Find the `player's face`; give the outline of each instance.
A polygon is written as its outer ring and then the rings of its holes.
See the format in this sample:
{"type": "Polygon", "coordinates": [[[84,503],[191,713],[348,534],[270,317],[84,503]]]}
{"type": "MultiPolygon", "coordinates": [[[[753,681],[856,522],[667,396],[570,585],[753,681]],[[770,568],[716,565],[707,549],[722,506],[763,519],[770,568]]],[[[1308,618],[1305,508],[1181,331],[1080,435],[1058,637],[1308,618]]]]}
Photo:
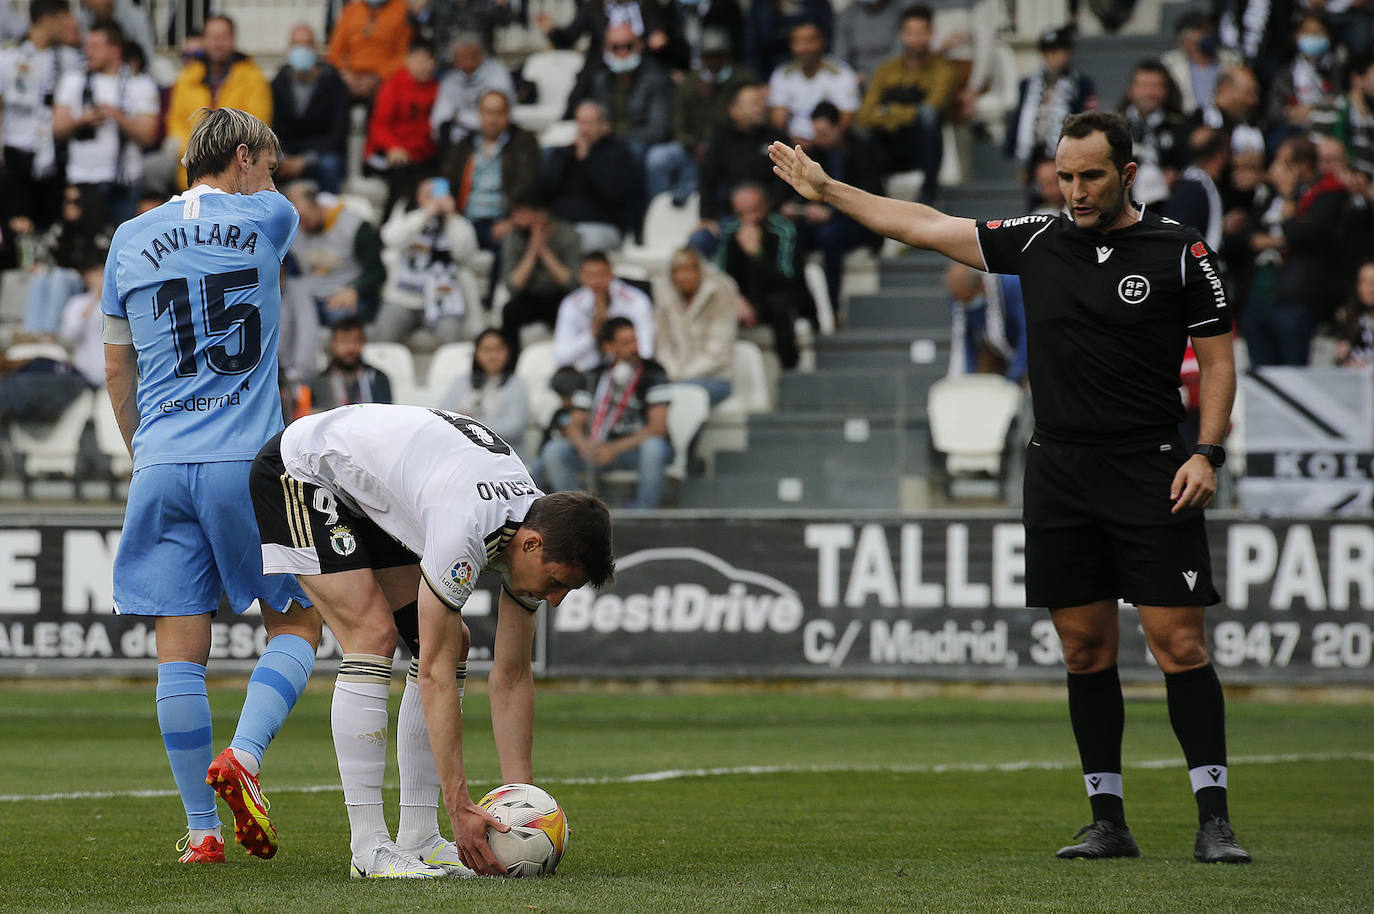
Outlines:
{"type": "Polygon", "coordinates": [[[520,551],[512,561],[510,567],[510,588],[516,595],[545,600],[554,606],[559,605],[569,592],[579,588],[587,582],[586,574],[573,565],[547,561],[543,558],[543,552],[541,548],[528,551],[520,551]]]}
{"type": "Polygon", "coordinates": [[[1134,174],[1134,163],[1127,164],[1125,175],[1111,162],[1106,134],[1094,132],[1083,138],[1064,137],[1059,141],[1056,158],[1056,167],[1061,191],[1070,208],[1075,224],[1081,229],[1105,232],[1122,226],[1126,216],[1127,189],[1134,174]]]}
{"type": "Polygon", "coordinates": [[[240,183],[240,193],[250,194],[265,190],[276,190],[273,175],[278,165],[278,158],[275,150],[268,149],[259,153],[255,160],[250,156],[247,166],[240,183]]]}

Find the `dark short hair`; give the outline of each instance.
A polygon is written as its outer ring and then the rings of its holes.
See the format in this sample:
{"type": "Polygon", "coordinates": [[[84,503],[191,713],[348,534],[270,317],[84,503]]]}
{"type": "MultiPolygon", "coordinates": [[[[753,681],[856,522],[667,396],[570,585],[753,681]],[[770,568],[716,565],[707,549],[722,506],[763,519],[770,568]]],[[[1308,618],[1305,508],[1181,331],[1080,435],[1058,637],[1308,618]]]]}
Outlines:
{"type": "Polygon", "coordinates": [[[1200,10],[1191,10],[1179,16],[1176,22],[1174,30],[1175,37],[1188,30],[1203,29],[1211,29],[1213,25],[1212,17],[1200,10]]]}
{"type": "Polygon", "coordinates": [[[417,36],[411,40],[408,46],[407,53],[422,51],[427,53],[431,56],[437,58],[437,53],[433,42],[421,36],[417,36]]]}
{"type": "Polygon", "coordinates": [[[838,124],[841,119],[839,110],[835,104],[827,100],[817,104],[810,114],[811,119],[815,120],[819,119],[828,121],[834,124],[838,124]]]}
{"type": "Polygon", "coordinates": [[[109,43],[121,49],[122,56],[126,37],[122,28],[115,21],[104,19],[94,22],[88,31],[88,34],[99,32],[104,35],[109,43]]]}
{"type": "Polygon", "coordinates": [[[733,106],[737,101],[739,96],[743,91],[751,89],[766,89],[766,84],[757,82],[744,81],[731,88],[727,100],[727,107],[733,106]]]}
{"type": "Polygon", "coordinates": [[[70,7],[67,0],[32,0],[29,10],[29,17],[31,24],[36,24],[45,18],[70,12],[70,7]]]}
{"type": "Polygon", "coordinates": [[[928,5],[922,4],[914,4],[902,10],[899,17],[899,28],[905,25],[906,21],[913,19],[917,19],[924,20],[929,26],[933,21],[933,14],[931,9],[928,5]]]}
{"type": "Polygon", "coordinates": [[[1132,161],[1133,145],[1129,125],[1124,116],[1118,113],[1099,111],[1088,111],[1066,117],[1062,124],[1060,138],[1085,138],[1096,132],[1104,133],[1109,145],[1109,156],[1119,173],[1124,171],[1124,166],[1132,161]]]}
{"type": "Polygon", "coordinates": [[[611,522],[608,507],[596,496],[580,491],[564,491],[539,497],[532,502],[521,526],[540,534],[543,544],[543,554],[546,561],[574,566],[587,575],[588,582],[598,589],[614,581],[615,564],[611,522]]]}
{"type": "Polygon", "coordinates": [[[598,263],[610,267],[610,262],[608,257],[603,251],[595,250],[584,254],[581,260],[581,265],[585,265],[589,263],[598,263]]]}
{"type": "Polygon", "coordinates": [[[1318,163],[1318,153],[1316,145],[1306,135],[1299,133],[1290,136],[1280,144],[1290,146],[1290,152],[1294,162],[1316,168],[1318,163]]]}
{"type": "Polygon", "coordinates": [[[365,332],[365,326],[363,322],[355,317],[345,317],[339,319],[332,324],[330,328],[331,339],[343,333],[354,331],[365,332]]]}
{"type": "Polygon", "coordinates": [[[584,388],[585,380],[582,373],[572,366],[563,366],[556,370],[549,380],[549,387],[557,394],[564,397],[570,396],[575,392],[584,388]]]}
{"type": "Polygon", "coordinates": [[[627,327],[633,331],[635,326],[632,320],[618,315],[607,320],[602,324],[598,336],[598,342],[603,344],[612,342],[618,331],[627,327]]]}
{"type": "Polygon", "coordinates": [[[1198,163],[1209,161],[1225,150],[1229,150],[1230,142],[1228,134],[1222,130],[1206,127],[1202,127],[1194,131],[1189,141],[1189,150],[1191,161],[1198,163]]]}

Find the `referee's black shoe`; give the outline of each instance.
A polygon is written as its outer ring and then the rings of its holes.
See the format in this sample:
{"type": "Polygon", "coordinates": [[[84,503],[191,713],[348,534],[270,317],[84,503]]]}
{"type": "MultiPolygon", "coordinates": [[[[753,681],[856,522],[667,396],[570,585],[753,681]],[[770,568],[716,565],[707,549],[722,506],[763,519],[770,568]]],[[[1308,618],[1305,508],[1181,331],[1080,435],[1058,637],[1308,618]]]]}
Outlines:
{"type": "Polygon", "coordinates": [[[1084,837],[1083,842],[1058,849],[1056,856],[1062,859],[1097,859],[1127,857],[1132,858],[1140,856],[1140,851],[1129,829],[1123,825],[1118,825],[1108,820],[1099,819],[1079,830],[1075,838],[1084,837]]]}
{"type": "Polygon", "coordinates": [[[1195,846],[1195,860],[1206,863],[1221,863],[1244,864],[1252,862],[1252,858],[1238,843],[1229,822],[1223,818],[1214,816],[1197,831],[1195,846]]]}

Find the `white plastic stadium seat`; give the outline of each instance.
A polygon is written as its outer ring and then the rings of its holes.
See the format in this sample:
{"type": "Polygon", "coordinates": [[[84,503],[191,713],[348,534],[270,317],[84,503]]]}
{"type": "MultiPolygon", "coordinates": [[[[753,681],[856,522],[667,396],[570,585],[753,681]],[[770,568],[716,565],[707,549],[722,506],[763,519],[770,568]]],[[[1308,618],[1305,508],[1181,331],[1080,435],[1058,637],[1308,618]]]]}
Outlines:
{"type": "Polygon", "coordinates": [[[555,122],[542,129],[538,135],[538,141],[541,148],[546,149],[571,145],[574,141],[576,136],[576,122],[565,120],[555,122]]]}
{"type": "Polygon", "coordinates": [[[420,392],[417,386],[412,353],[404,344],[389,342],[369,342],[364,345],[363,358],[366,363],[386,374],[390,382],[393,402],[399,404],[420,405],[420,392]]]}
{"type": "Polygon", "coordinates": [[[457,378],[471,371],[475,343],[468,341],[442,344],[435,350],[430,363],[427,383],[425,388],[427,405],[440,406],[442,399],[457,378]]]}
{"type": "Polygon", "coordinates": [[[551,124],[561,120],[577,76],[584,63],[584,54],[573,50],[546,50],[531,54],[526,60],[521,71],[525,79],[535,84],[538,90],[538,101],[533,104],[516,105],[512,112],[512,120],[519,126],[537,134],[551,124]]]}
{"type": "Polygon", "coordinates": [[[22,269],[9,269],[0,274],[0,322],[22,322],[25,316],[28,286],[30,279],[29,271],[22,269]]]}
{"type": "Polygon", "coordinates": [[[100,452],[109,459],[111,475],[117,478],[128,478],[132,471],[132,460],[116,420],[108,395],[102,391],[97,391],[92,407],[96,445],[100,452]]]}
{"type": "Polygon", "coordinates": [[[958,476],[985,476],[997,478],[1002,474],[1008,445],[1008,432],[1021,407],[1024,394],[1020,386],[998,375],[973,374],[940,379],[931,386],[927,408],[933,449],[943,457],[946,480],[958,476]]]}
{"type": "Polygon", "coordinates": [[[60,362],[70,362],[70,356],[66,349],[60,343],[36,341],[13,344],[5,352],[6,357],[12,360],[24,360],[38,358],[45,358],[60,362]]]}
{"type": "Polygon", "coordinates": [[[617,256],[618,263],[633,264],[656,270],[664,270],[673,252],[685,244],[699,221],[699,194],[694,193],[682,207],[673,205],[671,193],[664,192],[657,195],[650,201],[644,221],[643,244],[628,243],[624,245],[617,256]]]}
{"type": "Polygon", "coordinates": [[[712,411],[713,415],[743,415],[766,412],[772,409],[772,395],[762,352],[757,344],[748,340],[737,340],[734,345],[732,380],[732,390],[730,396],[714,407],[712,411]]]}
{"type": "Polygon", "coordinates": [[[55,474],[68,478],[74,478],[82,433],[91,416],[94,393],[83,390],[44,433],[31,433],[21,422],[10,425],[10,445],[16,453],[24,455],[24,474],[30,478],[44,474],[55,474]]]}
{"type": "Polygon", "coordinates": [[[818,326],[820,335],[829,335],[834,333],[835,329],[834,309],[830,297],[823,266],[815,261],[804,264],[804,278],[808,289],[811,293],[816,306],[818,326]]]}

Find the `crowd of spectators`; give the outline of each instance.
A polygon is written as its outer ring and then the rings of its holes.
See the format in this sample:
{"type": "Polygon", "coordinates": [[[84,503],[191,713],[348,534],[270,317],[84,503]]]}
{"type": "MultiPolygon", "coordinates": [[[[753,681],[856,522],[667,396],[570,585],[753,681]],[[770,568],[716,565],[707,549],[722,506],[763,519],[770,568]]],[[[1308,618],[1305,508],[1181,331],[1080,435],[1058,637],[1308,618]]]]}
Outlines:
{"type": "MultiPolygon", "coordinates": [[[[833,175],[876,192],[893,172],[920,170],[919,201],[939,201],[944,125],[967,122],[986,83],[970,75],[967,33],[937,41],[932,8],[886,0],[857,0],[835,15],[828,0],[582,0],[569,23],[538,14],[530,25],[558,49],[585,41],[585,59],[566,105],[571,139],[545,149],[512,115],[533,89],[516,62],[492,53],[494,32],[523,14],[509,1],[347,0],[322,36],[303,23],[288,32],[274,76],[239,49],[234,19],[214,14],[177,51],[181,71],[163,88],[149,74],[155,34],[142,8],[123,0],[30,0],[27,30],[0,53],[4,171],[0,176],[0,265],[30,272],[24,334],[80,341],[90,298],[88,267],[101,258],[114,225],[186,188],[180,157],[198,108],[239,107],[274,125],[284,146],[277,179],[302,214],[300,231],[286,264],[281,360],[299,410],[389,396],[385,375],[362,362],[362,340],[459,342],[484,327],[472,369],[445,399],[490,421],[523,389],[511,373],[534,324],[552,334],[555,361],[582,374],[586,398],[570,399],[539,461],[554,475],[597,466],[656,466],[667,458],[653,381],[698,382],[717,404],[730,394],[733,340],[755,328],[786,371],[798,365],[798,321],[818,322],[803,266],[812,254],[823,264],[830,301],[839,304],[846,256],[881,240],[833,209],[795,197],[772,174],[764,149],[775,139],[802,145],[833,175]],[[615,277],[615,250],[642,235],[648,202],[662,194],[677,208],[696,200],[700,216],[688,243],[640,284],[615,277]],[[385,182],[378,212],[342,192],[360,175],[385,182]],[[361,160],[348,159],[354,118],[367,121],[361,160]],[[625,413],[600,424],[587,402],[625,413]]],[[[1136,199],[1198,229],[1219,250],[1252,364],[1307,364],[1316,332],[1340,340],[1333,356],[1345,365],[1370,362],[1374,236],[1374,72],[1369,12],[1360,3],[1328,16],[1325,3],[1238,3],[1179,17],[1172,50],[1136,64],[1118,104],[1136,138],[1136,199]]],[[[1060,210],[1052,155],[1062,117],[1100,105],[1097,81],[1074,62],[1075,28],[1066,25],[1038,36],[1039,63],[1023,79],[1003,125],[977,125],[976,136],[1000,132],[1033,208],[1060,210]]],[[[963,370],[998,370],[1019,381],[1025,370],[1016,289],[962,271],[949,277],[963,370]]]]}

